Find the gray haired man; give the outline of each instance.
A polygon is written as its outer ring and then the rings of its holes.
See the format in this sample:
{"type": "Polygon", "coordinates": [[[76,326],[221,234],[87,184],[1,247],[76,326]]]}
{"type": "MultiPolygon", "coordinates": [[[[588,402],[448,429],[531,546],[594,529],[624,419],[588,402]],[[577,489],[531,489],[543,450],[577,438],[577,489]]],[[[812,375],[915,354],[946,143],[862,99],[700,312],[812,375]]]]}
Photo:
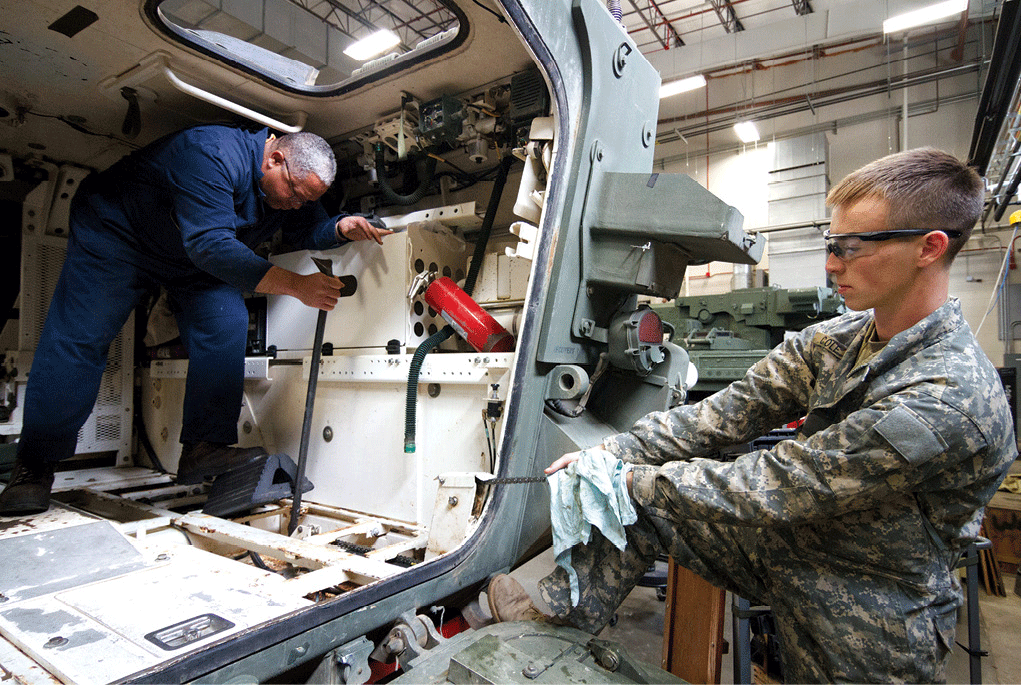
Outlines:
{"type": "Polygon", "coordinates": [[[340,279],[318,273],[303,276],[272,265],[252,249],[282,230],[285,241],[298,248],[327,249],[356,239],[380,242],[390,232],[357,215],[328,215],[319,201],[335,178],[336,164],[332,148],[319,136],[305,132],[277,137],[268,131],[209,125],[173,133],[133,153],[106,170],[85,179],[72,202],[67,255],[35,354],[25,397],[23,428],[11,480],[0,496],[0,516],[47,510],[56,463],[74,455],[78,431],[85,423],[96,400],[110,345],[136,306],[158,285],[167,290],[189,358],[181,440],[184,445],[177,475],[180,483],[199,483],[264,452],[235,448],[241,404],[248,317],[244,292],[291,295],[312,308],[333,309],[342,290],[340,279]]]}

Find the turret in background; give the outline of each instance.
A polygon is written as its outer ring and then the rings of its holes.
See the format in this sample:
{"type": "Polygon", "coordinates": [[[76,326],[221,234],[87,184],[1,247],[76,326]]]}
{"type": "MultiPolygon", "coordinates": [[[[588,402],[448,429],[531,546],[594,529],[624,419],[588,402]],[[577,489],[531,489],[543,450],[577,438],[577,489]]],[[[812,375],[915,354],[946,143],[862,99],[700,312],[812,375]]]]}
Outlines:
{"type": "Polygon", "coordinates": [[[743,376],[749,368],[782,341],[787,331],[798,331],[812,324],[846,312],[842,298],[831,289],[822,287],[789,289],[771,286],[738,290],[723,294],[678,297],[673,302],[652,306],[665,322],[674,326],[673,342],[685,348],[699,375],[698,381],[689,391],[689,400],[695,400],[717,391],[743,376]]]}

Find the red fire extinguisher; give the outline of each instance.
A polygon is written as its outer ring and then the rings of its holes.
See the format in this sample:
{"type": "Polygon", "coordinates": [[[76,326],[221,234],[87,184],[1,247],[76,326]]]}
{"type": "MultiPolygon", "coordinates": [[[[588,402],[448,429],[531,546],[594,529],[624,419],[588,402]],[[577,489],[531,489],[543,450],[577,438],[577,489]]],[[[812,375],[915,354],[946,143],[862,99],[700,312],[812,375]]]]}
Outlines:
{"type": "Polygon", "coordinates": [[[448,277],[441,277],[432,282],[425,291],[424,298],[429,305],[442,316],[444,320],[476,350],[482,352],[511,352],[514,348],[514,337],[448,277]]]}

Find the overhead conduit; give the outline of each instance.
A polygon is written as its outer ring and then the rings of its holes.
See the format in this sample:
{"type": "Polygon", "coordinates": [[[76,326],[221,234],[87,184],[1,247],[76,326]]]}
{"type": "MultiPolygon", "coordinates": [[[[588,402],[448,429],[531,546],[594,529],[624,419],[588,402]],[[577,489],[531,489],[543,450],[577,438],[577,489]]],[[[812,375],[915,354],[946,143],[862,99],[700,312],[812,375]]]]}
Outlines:
{"type": "Polygon", "coordinates": [[[1016,136],[1011,140],[1003,140],[1004,123],[1008,116],[1021,117],[1017,110],[1021,85],[1021,9],[1021,0],[1005,0],[1002,5],[987,76],[983,88],[976,117],[969,156],[969,164],[975,167],[979,174],[986,175],[992,165],[996,178],[990,178],[992,201],[987,209],[987,217],[991,212],[995,221],[999,221],[1016,195],[1021,181],[1021,165],[1016,160],[1021,151],[1021,141],[1016,136]],[[1003,148],[994,160],[994,154],[1002,143],[1003,148]]]}

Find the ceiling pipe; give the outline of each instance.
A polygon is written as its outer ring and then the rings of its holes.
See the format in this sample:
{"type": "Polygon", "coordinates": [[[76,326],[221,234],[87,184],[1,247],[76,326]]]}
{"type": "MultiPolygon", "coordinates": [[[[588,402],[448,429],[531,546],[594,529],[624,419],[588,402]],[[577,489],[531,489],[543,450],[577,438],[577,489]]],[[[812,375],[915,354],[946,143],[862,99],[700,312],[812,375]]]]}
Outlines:
{"type": "MultiPolygon", "coordinates": [[[[801,51],[773,58],[786,61],[758,60],[735,67],[730,67],[703,72],[708,81],[734,76],[738,76],[755,71],[764,71],[794,64],[811,59],[851,54],[872,48],[880,44],[877,36],[864,45],[857,41],[851,41],[824,49],[817,48],[808,53],[801,51]],[[832,53],[834,47],[844,48],[848,46],[854,46],[832,53]]],[[[885,65],[879,64],[842,72],[822,79],[781,89],[774,92],[774,99],[767,101],[757,100],[758,104],[783,104],[793,102],[805,97],[805,90],[809,88],[816,89],[823,83],[846,79],[877,69],[885,65]],[[788,92],[795,94],[790,97],[776,99],[775,95],[788,92]]],[[[703,120],[709,117],[746,110],[748,105],[743,102],[700,111],[692,114],[660,119],[660,125],[675,124],[690,120],[703,120]]],[[[849,91],[857,86],[847,86],[823,91],[813,90],[812,97],[823,97],[849,91]]],[[[936,66],[928,70],[921,70],[915,73],[915,77],[935,70],[936,66]]],[[[884,72],[883,83],[889,83],[888,77],[884,72]]],[[[920,42],[909,45],[912,48],[920,47],[920,42]]],[[[939,59],[938,49],[934,58],[939,59]]]]}
{"type": "MultiPolygon", "coordinates": [[[[977,71],[981,65],[978,61],[940,70],[923,70],[915,74],[892,81],[876,80],[857,86],[835,89],[814,95],[810,107],[803,93],[757,107],[743,107],[739,104],[732,105],[725,110],[716,109],[713,113],[719,117],[708,123],[685,127],[674,126],[656,138],[658,144],[668,143],[678,139],[674,137],[678,132],[689,138],[716,132],[729,128],[733,125],[734,113],[739,111],[747,118],[761,121],[799,113],[872,96],[885,94],[892,90],[921,85],[940,79],[958,76],[977,71]]],[[[702,113],[697,115],[660,120],[659,125],[672,125],[678,122],[707,116],[702,113]]]]}
{"type": "MultiPolygon", "coordinates": [[[[770,142],[801,137],[822,132],[836,132],[840,129],[871,122],[896,116],[898,107],[890,107],[883,109],[798,128],[770,136],[770,142]]],[[[661,170],[665,170],[667,166],[696,157],[708,157],[742,151],[748,146],[729,143],[711,148],[699,150],[689,150],[683,153],[656,158],[653,163],[661,170]]],[[[942,97],[917,103],[910,108],[913,116],[937,111],[940,105],[945,105],[977,99],[979,93],[975,92],[942,97]]]]}

